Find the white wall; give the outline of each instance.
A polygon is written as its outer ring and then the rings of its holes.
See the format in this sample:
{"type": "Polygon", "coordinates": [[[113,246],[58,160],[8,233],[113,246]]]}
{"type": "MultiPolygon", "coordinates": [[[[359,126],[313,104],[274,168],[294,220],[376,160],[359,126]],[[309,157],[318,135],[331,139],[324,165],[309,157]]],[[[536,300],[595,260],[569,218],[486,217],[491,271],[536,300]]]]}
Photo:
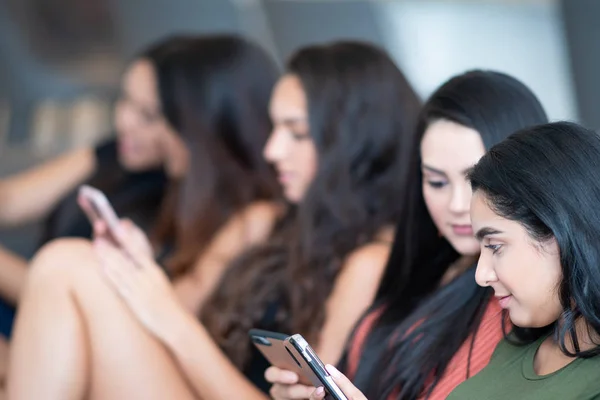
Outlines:
{"type": "Polygon", "coordinates": [[[373,2],[384,40],[389,50],[422,96],[426,97],[439,85],[453,75],[474,68],[493,69],[511,74],[526,83],[540,98],[551,119],[578,119],[565,39],[558,6],[552,1],[524,1],[519,3],[502,1],[449,1],[409,0],[405,1],[373,2]]]}

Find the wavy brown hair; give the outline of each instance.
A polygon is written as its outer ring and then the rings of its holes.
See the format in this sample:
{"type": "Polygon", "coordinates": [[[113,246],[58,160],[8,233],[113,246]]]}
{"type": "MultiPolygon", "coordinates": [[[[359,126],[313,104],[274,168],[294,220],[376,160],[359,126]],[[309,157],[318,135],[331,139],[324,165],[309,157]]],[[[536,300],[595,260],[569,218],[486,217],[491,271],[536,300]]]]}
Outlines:
{"type": "Polygon", "coordinates": [[[278,198],[280,190],[272,168],[262,157],[262,151],[271,128],[267,110],[270,94],[278,75],[274,64],[262,48],[240,37],[227,36],[180,38],[177,45],[166,48],[160,45],[147,53],[156,72],[163,116],[181,136],[190,154],[190,165],[184,178],[170,182],[153,238],[156,243],[173,245],[173,253],[166,262],[168,270],[175,276],[190,270],[198,257],[206,248],[217,231],[234,215],[252,202],[278,198]]]}
{"type": "Polygon", "coordinates": [[[310,341],[315,341],[325,318],[325,303],[331,292],[334,281],[348,255],[357,248],[372,241],[381,229],[394,223],[402,207],[400,200],[407,173],[406,163],[414,141],[414,126],[420,103],[413,90],[403,75],[385,52],[369,44],[353,42],[341,42],[304,48],[293,55],[287,66],[287,73],[299,77],[307,97],[310,133],[318,151],[318,171],[303,200],[280,221],[267,244],[253,249],[236,260],[224,276],[220,285],[203,310],[202,321],[219,344],[238,367],[243,368],[249,359],[250,347],[246,331],[256,327],[267,329],[265,315],[272,314],[278,330],[303,334],[310,341]]]}

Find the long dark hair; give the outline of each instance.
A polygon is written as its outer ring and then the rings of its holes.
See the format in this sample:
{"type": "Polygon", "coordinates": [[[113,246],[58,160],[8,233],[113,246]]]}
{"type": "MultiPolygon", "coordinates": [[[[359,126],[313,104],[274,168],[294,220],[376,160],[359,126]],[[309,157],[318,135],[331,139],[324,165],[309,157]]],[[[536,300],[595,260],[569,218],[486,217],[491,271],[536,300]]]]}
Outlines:
{"type": "Polygon", "coordinates": [[[436,120],[445,119],[476,130],[481,136],[487,149],[518,129],[548,121],[546,114],[534,94],[520,82],[505,74],[489,71],[471,71],[453,78],[440,87],[427,101],[421,112],[417,130],[418,140],[415,145],[410,170],[413,177],[405,191],[407,205],[401,213],[392,252],[378,292],[374,309],[384,308],[366,342],[354,381],[373,399],[386,399],[393,393],[398,393],[398,399],[414,399],[430,392],[443,374],[449,362],[465,340],[477,330],[490,295],[488,290],[478,287],[474,280],[474,269],[469,270],[438,290],[441,279],[447,270],[460,256],[445,238],[441,237],[427,210],[422,191],[422,179],[419,143],[429,125],[436,120]]]}
{"type": "Polygon", "coordinates": [[[220,286],[203,312],[203,322],[233,361],[241,368],[248,357],[250,348],[246,332],[253,327],[265,327],[264,315],[272,304],[277,305],[273,318],[280,330],[303,333],[310,341],[316,341],[325,317],[324,305],[344,260],[354,249],[373,240],[379,229],[396,221],[402,208],[400,200],[407,176],[407,161],[414,146],[414,126],[419,107],[419,100],[403,75],[385,52],[369,44],[353,42],[340,42],[328,45],[305,47],[292,56],[287,65],[287,72],[299,78],[307,97],[310,133],[318,151],[318,173],[300,204],[289,213],[266,245],[253,250],[236,261],[224,277],[220,286]]]}
{"type": "Polygon", "coordinates": [[[572,357],[592,357],[600,354],[600,344],[589,350],[580,350],[575,327],[577,320],[583,319],[595,337],[600,331],[600,210],[597,205],[600,194],[600,169],[597,162],[600,158],[600,136],[595,132],[569,122],[557,122],[522,130],[494,147],[478,163],[469,175],[474,193],[480,191],[485,195],[486,201],[499,216],[521,223],[535,242],[544,242],[555,237],[559,247],[562,279],[557,289],[563,310],[559,320],[547,327],[534,329],[514,327],[511,337],[518,342],[528,344],[554,329],[562,353],[572,357]],[[575,351],[569,350],[566,344],[567,340],[574,344],[575,351]]]}
{"type": "MultiPolygon", "coordinates": [[[[274,172],[261,155],[271,128],[268,110],[270,94],[278,76],[277,68],[265,51],[257,45],[238,36],[224,35],[220,36],[173,36],[155,44],[138,55],[135,59],[149,61],[156,76],[159,101],[162,115],[184,142],[190,154],[188,170],[182,179],[167,178],[162,169],[135,173],[125,170],[118,162],[115,145],[109,146],[108,165],[101,165],[88,183],[106,192],[110,200],[117,196],[116,211],[125,216],[133,213],[151,215],[149,227],[154,245],[172,250],[165,262],[167,269],[175,276],[186,273],[206,248],[213,236],[234,214],[255,201],[277,199],[281,194],[274,172]]],[[[75,208],[74,200],[69,204],[75,208]]]]}
{"type": "Polygon", "coordinates": [[[171,182],[158,222],[154,238],[161,244],[174,239],[174,254],[166,263],[172,274],[186,273],[208,244],[217,230],[237,212],[254,201],[275,199],[280,190],[271,167],[262,157],[262,151],[271,128],[267,110],[271,91],[278,75],[274,64],[261,47],[237,36],[211,36],[186,39],[177,47],[151,58],[156,72],[163,114],[168,122],[182,137],[190,153],[190,164],[183,180],[171,182]]]}
{"type": "MultiPolygon", "coordinates": [[[[85,183],[103,191],[119,215],[130,218],[145,229],[150,229],[155,225],[168,185],[168,178],[162,166],[144,171],[130,171],[122,166],[119,160],[116,139],[112,139],[95,147],[95,153],[97,166],[93,174],[85,183]]],[[[45,222],[40,245],[58,237],[66,236],[91,237],[91,225],[77,203],[77,191],[75,190],[63,199],[50,214],[45,222]]],[[[194,36],[176,35],[164,39],[143,50],[133,58],[132,62],[140,60],[148,61],[152,66],[160,65],[175,55],[196,38],[194,36]]],[[[166,90],[158,90],[159,104],[173,103],[166,90]]],[[[155,68],[158,80],[161,75],[161,70],[155,68]]],[[[170,243],[174,238],[169,238],[170,243]]]]}

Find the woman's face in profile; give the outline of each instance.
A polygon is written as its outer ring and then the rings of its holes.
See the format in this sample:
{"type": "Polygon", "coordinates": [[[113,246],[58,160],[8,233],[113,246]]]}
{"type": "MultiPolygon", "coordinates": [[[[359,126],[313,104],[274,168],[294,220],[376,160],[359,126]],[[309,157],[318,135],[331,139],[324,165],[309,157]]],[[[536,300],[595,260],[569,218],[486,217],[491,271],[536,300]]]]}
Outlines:
{"type": "Polygon", "coordinates": [[[457,252],[463,255],[476,255],[479,251],[479,244],[474,237],[470,217],[471,187],[466,178],[466,173],[485,153],[485,148],[480,135],[477,131],[448,120],[441,119],[431,123],[426,130],[421,143],[422,176],[423,176],[422,190],[428,210],[441,235],[447,239],[457,252]]]}
{"type": "Polygon", "coordinates": [[[558,290],[562,277],[559,248],[556,239],[552,238],[543,242],[534,239],[520,223],[497,215],[489,205],[489,201],[481,191],[477,191],[473,196],[471,208],[471,216],[474,229],[481,243],[481,252],[476,273],[477,283],[481,286],[493,288],[502,308],[507,309],[511,320],[515,325],[525,328],[545,327],[556,321],[562,313],[558,290]]]}
{"type": "Polygon", "coordinates": [[[118,140],[119,159],[124,168],[133,171],[142,171],[147,170],[165,165],[169,175],[183,175],[186,167],[183,162],[187,153],[184,143],[164,117],[161,108],[155,71],[151,63],[143,59],[134,62],[125,73],[122,80],[121,95],[115,109],[115,124],[118,140]]]}
{"type": "Polygon", "coordinates": [[[286,198],[291,202],[296,203],[301,201],[313,180],[317,170],[318,157],[316,148],[309,130],[308,115],[308,106],[306,96],[300,80],[296,76],[288,74],[281,78],[274,89],[270,105],[270,116],[273,124],[273,128],[264,150],[264,158],[274,165],[277,171],[279,181],[283,187],[286,198]]]}

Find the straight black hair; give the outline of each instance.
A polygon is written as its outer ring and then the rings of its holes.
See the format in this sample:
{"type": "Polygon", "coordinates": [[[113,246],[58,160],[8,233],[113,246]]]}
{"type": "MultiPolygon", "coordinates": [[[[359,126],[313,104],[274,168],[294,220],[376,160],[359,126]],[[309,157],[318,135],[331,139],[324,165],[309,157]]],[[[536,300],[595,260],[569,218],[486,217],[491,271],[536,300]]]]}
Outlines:
{"type": "Polygon", "coordinates": [[[443,85],[428,99],[421,112],[417,128],[418,140],[414,149],[410,172],[416,177],[405,190],[406,201],[398,224],[392,251],[373,309],[383,309],[365,343],[358,369],[354,381],[372,399],[388,399],[391,394],[397,394],[398,399],[414,399],[429,394],[442,376],[451,359],[463,343],[477,330],[490,297],[490,291],[476,286],[473,267],[437,291],[441,279],[448,269],[460,256],[446,239],[440,235],[427,210],[422,191],[420,140],[431,123],[438,120],[448,120],[476,130],[481,136],[485,147],[489,148],[517,130],[525,127],[547,122],[547,117],[539,101],[527,87],[517,80],[505,74],[491,71],[471,71],[451,79],[443,85]]]}
{"type": "Polygon", "coordinates": [[[600,354],[600,346],[584,351],[579,349],[575,326],[579,319],[585,320],[593,340],[600,332],[600,210],[598,203],[600,196],[600,136],[595,132],[569,122],[556,122],[522,130],[494,147],[478,163],[469,174],[473,191],[483,193],[487,204],[500,216],[520,223],[534,241],[542,243],[554,238],[559,245],[562,279],[558,287],[558,293],[563,309],[559,320],[547,327],[538,328],[514,327],[509,337],[514,342],[527,344],[554,330],[562,352],[571,357],[592,357],[600,354]],[[565,344],[569,340],[574,343],[575,351],[570,351],[565,344]]]}

